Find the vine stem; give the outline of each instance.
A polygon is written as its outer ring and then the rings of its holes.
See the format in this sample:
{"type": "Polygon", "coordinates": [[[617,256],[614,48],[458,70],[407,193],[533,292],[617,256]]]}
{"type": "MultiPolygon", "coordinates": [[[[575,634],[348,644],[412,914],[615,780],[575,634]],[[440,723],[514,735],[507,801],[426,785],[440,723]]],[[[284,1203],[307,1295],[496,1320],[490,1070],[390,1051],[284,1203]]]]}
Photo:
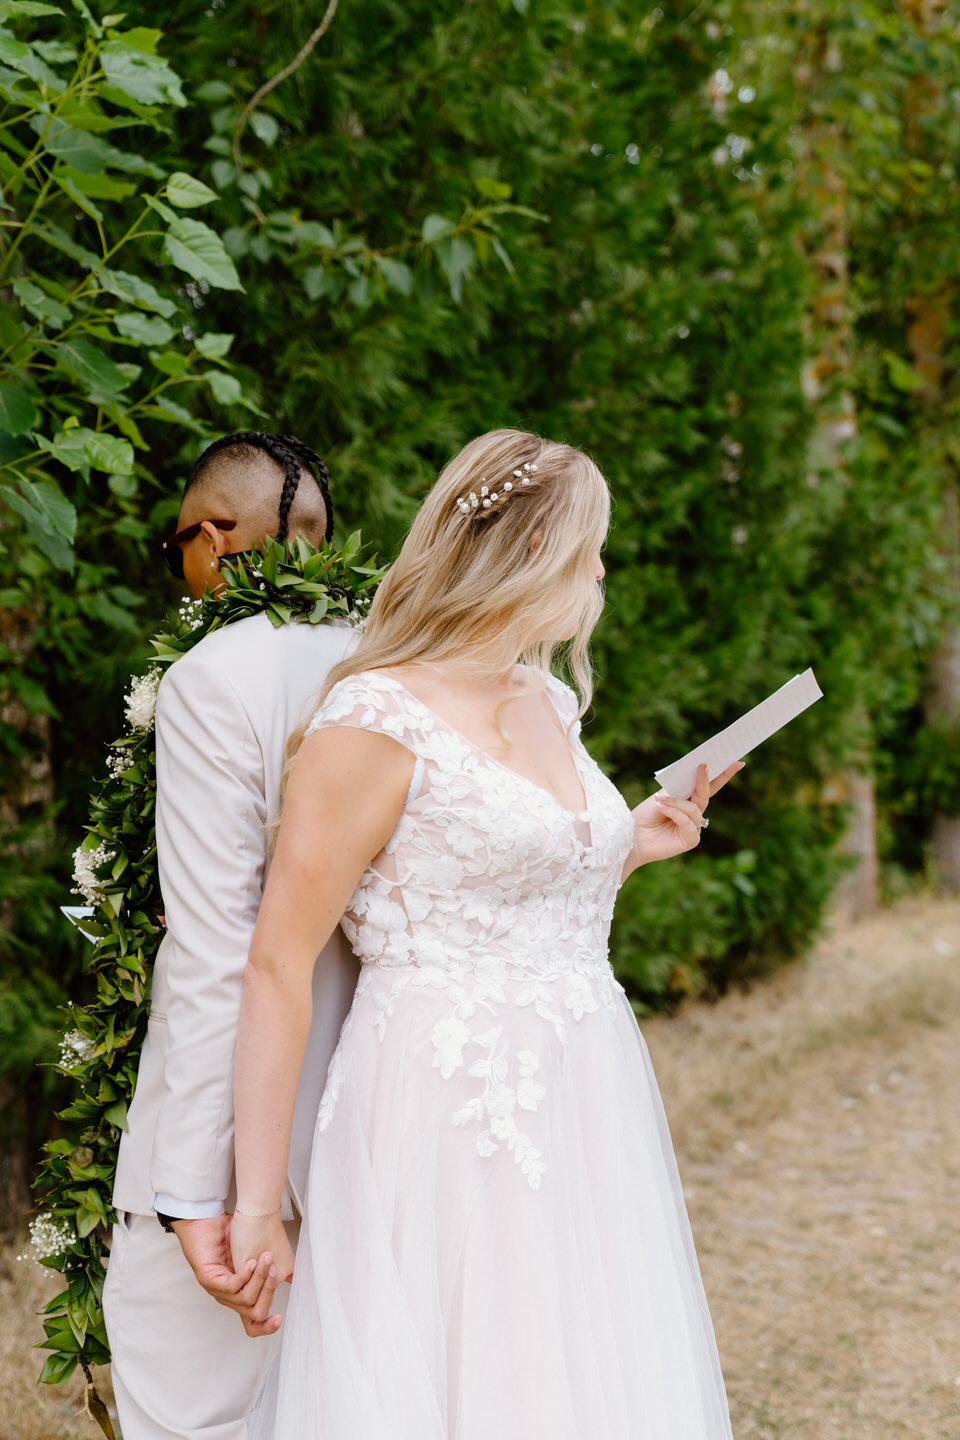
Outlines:
{"type": "Polygon", "coordinates": [[[233,139],[232,152],[235,165],[238,171],[243,170],[239,149],[240,141],[249,119],[254,110],[273,89],[292,74],[303,64],[331,24],[337,9],[339,0],[329,0],[327,9],[322,19],[293,60],[274,75],[259,88],[248,102],[241,113],[233,139]]]}
{"type": "Polygon", "coordinates": [[[97,1424],[103,1433],[107,1440],[116,1440],[115,1432],[106,1406],[95,1385],[91,1370],[85,1358],[81,1355],[80,1363],[86,1379],[85,1410],[97,1424]]]}
{"type": "Polygon", "coordinates": [[[26,219],[17,235],[7,250],[0,264],[0,280],[6,275],[11,261],[17,253],[33,221],[48,198],[54,182],[48,178],[42,186],[26,219]]]}

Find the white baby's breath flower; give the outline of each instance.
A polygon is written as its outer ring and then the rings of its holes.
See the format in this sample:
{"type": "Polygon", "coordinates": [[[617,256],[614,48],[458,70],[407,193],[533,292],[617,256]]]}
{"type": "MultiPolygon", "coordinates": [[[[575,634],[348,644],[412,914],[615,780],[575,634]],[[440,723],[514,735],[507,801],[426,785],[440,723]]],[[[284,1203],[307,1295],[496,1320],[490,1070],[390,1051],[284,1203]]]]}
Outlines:
{"type": "Polygon", "coordinates": [[[112,778],[118,778],[125,773],[130,766],[131,762],[126,750],[119,748],[109,748],[106,763],[107,771],[112,778]]]}
{"type": "Polygon", "coordinates": [[[26,1252],[18,1256],[18,1260],[33,1259],[38,1261],[62,1254],[75,1238],[75,1231],[69,1223],[58,1219],[51,1214],[36,1216],[31,1222],[29,1227],[30,1243],[33,1253],[26,1252]]]}
{"type": "Polygon", "coordinates": [[[128,725],[135,730],[149,730],[153,728],[156,707],[157,693],[162,673],[159,667],[154,667],[148,672],[134,681],[125,699],[125,714],[128,725]]]}
{"type": "Polygon", "coordinates": [[[76,1028],[65,1033],[60,1042],[60,1063],[63,1067],[68,1068],[84,1062],[90,1058],[95,1049],[95,1043],[76,1028]]]}
{"type": "Polygon", "coordinates": [[[103,882],[95,874],[96,869],[114,859],[116,852],[108,848],[104,841],[94,849],[81,846],[74,852],[74,893],[82,895],[89,905],[98,905],[104,898],[103,882]]]}

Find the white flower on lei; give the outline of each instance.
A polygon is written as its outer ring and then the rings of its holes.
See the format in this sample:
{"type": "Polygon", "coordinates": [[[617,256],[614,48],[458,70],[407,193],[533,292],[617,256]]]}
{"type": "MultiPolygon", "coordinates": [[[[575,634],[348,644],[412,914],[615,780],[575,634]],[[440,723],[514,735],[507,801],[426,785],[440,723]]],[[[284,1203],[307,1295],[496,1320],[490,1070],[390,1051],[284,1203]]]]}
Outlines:
{"type": "Polygon", "coordinates": [[[62,1254],[76,1238],[76,1232],[70,1224],[49,1214],[41,1214],[31,1221],[29,1227],[29,1236],[33,1254],[25,1253],[18,1256],[18,1260],[33,1259],[38,1262],[62,1254]]]}
{"type": "Polygon", "coordinates": [[[104,841],[94,849],[81,846],[74,852],[74,893],[82,895],[88,904],[95,906],[101,903],[104,897],[103,883],[95,873],[96,870],[115,858],[116,851],[108,849],[104,841]]]}
{"type": "Polygon", "coordinates": [[[60,1063],[62,1067],[69,1068],[85,1062],[91,1057],[96,1047],[93,1041],[77,1029],[73,1029],[64,1034],[60,1042],[60,1063]]]}
{"type": "Polygon", "coordinates": [[[153,667],[149,672],[135,680],[125,698],[125,715],[127,723],[131,729],[148,731],[152,729],[154,724],[158,689],[162,673],[160,667],[153,667]]]}

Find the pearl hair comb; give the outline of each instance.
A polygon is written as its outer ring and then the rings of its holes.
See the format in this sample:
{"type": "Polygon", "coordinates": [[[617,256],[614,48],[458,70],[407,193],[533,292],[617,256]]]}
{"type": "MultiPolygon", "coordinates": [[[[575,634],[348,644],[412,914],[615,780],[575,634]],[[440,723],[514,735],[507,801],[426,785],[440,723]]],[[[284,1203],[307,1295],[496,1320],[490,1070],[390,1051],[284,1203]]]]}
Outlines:
{"type": "Polygon", "coordinates": [[[515,489],[531,485],[530,475],[538,470],[537,463],[524,463],[521,468],[513,470],[513,478],[505,480],[497,490],[491,490],[483,476],[479,494],[472,491],[465,497],[457,497],[456,506],[461,512],[468,515],[480,508],[488,509],[504,495],[508,494],[515,489]],[[519,481],[519,486],[515,486],[515,481],[519,481]]]}

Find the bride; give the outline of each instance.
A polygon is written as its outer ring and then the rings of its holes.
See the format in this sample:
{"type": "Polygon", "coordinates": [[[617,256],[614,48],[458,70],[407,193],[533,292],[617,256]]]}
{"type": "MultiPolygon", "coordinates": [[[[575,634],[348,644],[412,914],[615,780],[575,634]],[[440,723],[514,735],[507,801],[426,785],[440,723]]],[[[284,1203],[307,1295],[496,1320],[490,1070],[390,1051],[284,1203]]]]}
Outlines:
{"type": "Polygon", "coordinates": [[[631,811],[582,746],[579,720],[592,700],[587,642],[601,610],[602,548],[609,520],[609,493],[599,469],[580,451],[518,431],[501,429],[471,441],[439,476],[377,596],[359,647],[336,667],[291,768],[278,843],[248,961],[236,1061],[237,1203],[231,1230],[235,1267],[268,1250],[281,1276],[294,1267],[279,1211],[298,1073],[309,1027],[313,960],[341,918],[363,970],[319,1106],[304,1222],[280,1358],[251,1421],[250,1440],[730,1440],[726,1397],[667,1126],[638,1023],[606,957],[616,890],[636,867],[695,847],[707,801],[740,766],[708,783],[704,767],[689,801],[657,794],[631,811]],[[552,676],[550,663],[562,646],[578,694],[552,676]]]}

